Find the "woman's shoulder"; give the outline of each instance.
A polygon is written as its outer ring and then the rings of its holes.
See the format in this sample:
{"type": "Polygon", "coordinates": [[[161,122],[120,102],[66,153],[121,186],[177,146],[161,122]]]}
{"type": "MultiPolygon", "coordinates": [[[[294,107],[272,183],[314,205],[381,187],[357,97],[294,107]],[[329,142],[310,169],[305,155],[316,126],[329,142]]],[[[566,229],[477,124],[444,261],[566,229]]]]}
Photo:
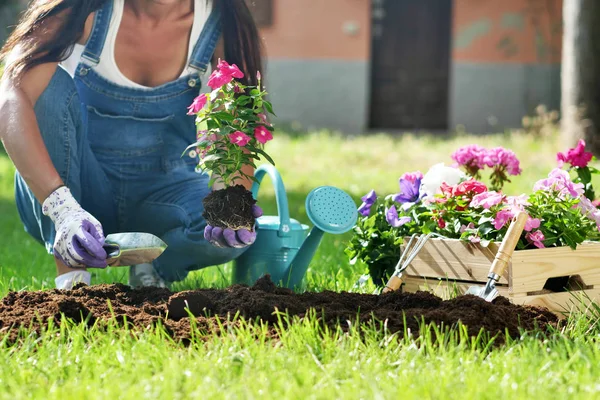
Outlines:
{"type": "Polygon", "coordinates": [[[96,13],[97,12],[92,12],[87,18],[84,26],[84,30],[82,35],[77,44],[84,45],[86,44],[92,31],[93,27],[94,20],[96,13]]]}

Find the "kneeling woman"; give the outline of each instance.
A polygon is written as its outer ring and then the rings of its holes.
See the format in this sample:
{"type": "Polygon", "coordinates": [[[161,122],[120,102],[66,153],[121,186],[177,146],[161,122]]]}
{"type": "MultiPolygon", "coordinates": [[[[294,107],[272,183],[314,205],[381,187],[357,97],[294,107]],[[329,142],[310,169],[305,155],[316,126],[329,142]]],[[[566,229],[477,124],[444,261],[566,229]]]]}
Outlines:
{"type": "MultiPolygon", "coordinates": [[[[15,182],[17,209],[27,232],[46,246],[57,262],[57,288],[70,288],[77,280],[90,284],[90,274],[84,268],[106,268],[106,254],[102,247],[106,235],[113,232],[141,231],[156,234],[168,244],[168,248],[155,263],[131,266],[129,281],[132,286],[161,286],[185,278],[189,271],[223,263],[238,257],[253,240],[253,233],[241,232],[223,237],[222,231],[209,229],[202,217],[202,200],[208,193],[208,175],[195,173],[196,160],[181,156],[183,150],[196,139],[194,117],[187,115],[187,108],[202,88],[218,58],[237,64],[245,74],[244,84],[254,85],[261,63],[258,33],[244,0],[37,0],[32,3],[2,51],[5,68],[0,89],[0,137],[17,170],[15,182]]],[[[255,207],[256,217],[261,214],[260,207],[255,207]]]]}

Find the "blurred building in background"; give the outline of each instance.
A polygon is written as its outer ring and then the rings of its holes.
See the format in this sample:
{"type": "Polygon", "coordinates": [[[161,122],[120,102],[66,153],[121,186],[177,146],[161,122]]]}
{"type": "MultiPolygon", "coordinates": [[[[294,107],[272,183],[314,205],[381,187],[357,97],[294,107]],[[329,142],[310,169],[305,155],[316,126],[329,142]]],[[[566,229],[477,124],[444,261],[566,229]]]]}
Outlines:
{"type": "MultiPolygon", "coordinates": [[[[370,130],[423,130],[444,132],[462,125],[468,131],[478,133],[497,132],[507,128],[519,127],[523,116],[532,114],[537,105],[544,104],[550,109],[558,109],[560,102],[560,68],[562,33],[562,0],[246,0],[250,5],[264,41],[266,57],[266,84],[280,122],[300,124],[304,128],[329,128],[358,133],[370,130]]],[[[25,6],[27,0],[0,0],[0,44],[5,38],[11,25],[15,25],[17,12],[25,6]]]]}
{"type": "Polygon", "coordinates": [[[267,58],[267,86],[281,122],[299,122],[304,127],[325,127],[358,133],[370,129],[447,131],[462,125],[471,133],[497,132],[505,128],[519,127],[523,116],[532,114],[536,105],[543,104],[557,110],[560,103],[560,65],[562,34],[562,0],[246,0],[251,4],[264,41],[267,58]]]}

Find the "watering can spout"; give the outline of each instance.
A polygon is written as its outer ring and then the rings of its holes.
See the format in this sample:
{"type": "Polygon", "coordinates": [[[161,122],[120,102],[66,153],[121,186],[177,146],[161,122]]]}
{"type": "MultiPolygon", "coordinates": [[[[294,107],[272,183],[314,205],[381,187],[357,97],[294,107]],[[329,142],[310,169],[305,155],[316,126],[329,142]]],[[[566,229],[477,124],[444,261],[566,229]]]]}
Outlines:
{"type": "Polygon", "coordinates": [[[286,287],[293,288],[300,286],[301,282],[316,251],[322,239],[324,231],[313,227],[304,241],[296,255],[283,275],[286,287]]]}

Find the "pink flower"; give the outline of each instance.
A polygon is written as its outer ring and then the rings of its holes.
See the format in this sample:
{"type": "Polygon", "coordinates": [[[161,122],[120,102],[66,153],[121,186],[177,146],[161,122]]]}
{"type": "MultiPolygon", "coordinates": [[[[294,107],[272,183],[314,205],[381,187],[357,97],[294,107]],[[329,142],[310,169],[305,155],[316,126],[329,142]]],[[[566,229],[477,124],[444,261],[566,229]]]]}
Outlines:
{"type": "Polygon", "coordinates": [[[233,76],[225,74],[219,70],[215,70],[211,75],[208,80],[207,85],[213,89],[213,90],[221,87],[229,83],[233,80],[233,76]]]}
{"type": "Polygon", "coordinates": [[[571,181],[570,176],[568,172],[558,168],[555,168],[549,173],[548,178],[537,181],[533,187],[534,191],[543,190],[557,192],[559,196],[565,196],[569,194],[573,197],[577,198],[584,193],[584,185],[581,183],[575,183],[571,181]]]}
{"type": "Polygon", "coordinates": [[[494,227],[497,231],[498,230],[505,226],[508,221],[514,217],[514,213],[510,210],[504,209],[505,210],[500,210],[497,214],[494,220],[494,227]]]}
{"type": "Polygon", "coordinates": [[[557,159],[559,167],[563,167],[564,161],[570,164],[574,167],[586,167],[593,157],[593,153],[584,151],[586,145],[584,140],[580,139],[576,147],[568,150],[566,154],[562,153],[557,153],[557,159]]]}
{"type": "Polygon", "coordinates": [[[496,205],[501,204],[504,199],[504,195],[493,191],[485,192],[475,195],[472,200],[469,206],[472,207],[482,207],[486,209],[490,209],[491,207],[496,205]]]}
{"type": "Polygon", "coordinates": [[[600,231],[600,211],[595,204],[583,195],[579,197],[579,202],[577,205],[583,215],[592,220],[595,221],[598,228],[600,231]]]}
{"type": "Polygon", "coordinates": [[[229,65],[225,60],[221,60],[219,59],[217,67],[217,69],[223,73],[223,74],[233,76],[231,77],[237,78],[239,79],[244,77],[244,73],[240,70],[236,64],[229,65]]]}
{"type": "Polygon", "coordinates": [[[480,169],[485,166],[483,157],[486,151],[486,149],[476,144],[464,146],[454,152],[451,156],[452,159],[457,162],[460,166],[473,167],[480,169]]]}
{"type": "Polygon", "coordinates": [[[208,80],[207,85],[213,90],[221,87],[231,82],[235,78],[243,78],[244,75],[240,69],[234,64],[230,66],[225,60],[219,60],[217,68],[211,75],[208,80]]]}
{"type": "Polygon", "coordinates": [[[545,240],[545,236],[544,235],[541,231],[537,230],[537,231],[526,234],[525,238],[535,245],[537,247],[541,249],[541,248],[545,248],[545,246],[543,242],[545,240]]]}
{"type": "Polygon", "coordinates": [[[257,71],[256,76],[258,81],[262,80],[261,79],[261,75],[260,71],[257,71]]]}
{"type": "Polygon", "coordinates": [[[264,144],[270,140],[274,139],[273,138],[272,134],[266,127],[262,126],[259,126],[254,129],[254,135],[259,143],[264,144]]]}
{"type": "Polygon", "coordinates": [[[229,138],[232,143],[237,144],[237,145],[242,147],[246,145],[250,142],[251,138],[251,137],[240,131],[237,131],[229,135],[229,138]]]}
{"type": "Polygon", "coordinates": [[[267,119],[267,117],[264,113],[261,113],[257,114],[257,116],[260,120],[260,122],[266,125],[270,125],[267,119]]]}
{"type": "Polygon", "coordinates": [[[523,194],[519,196],[508,196],[505,201],[508,206],[514,209],[523,210],[527,206],[531,204],[528,201],[528,196],[524,194],[523,194]]]}
{"type": "Polygon", "coordinates": [[[400,180],[405,180],[413,184],[418,180],[422,180],[423,179],[423,175],[420,171],[417,171],[413,172],[409,172],[405,173],[401,176],[400,180]]]}
{"type": "Polygon", "coordinates": [[[481,242],[481,238],[475,235],[472,235],[468,238],[471,243],[476,244],[481,242]]]}
{"type": "Polygon", "coordinates": [[[502,147],[498,147],[487,150],[483,158],[484,163],[489,167],[494,168],[498,167],[502,167],[511,175],[519,175],[522,171],[520,167],[520,163],[515,154],[515,153],[510,150],[506,149],[502,147]]]}
{"type": "Polygon", "coordinates": [[[525,231],[529,232],[540,227],[541,223],[541,221],[537,218],[528,217],[528,219],[525,224],[524,229],[525,231]]]}
{"type": "Polygon", "coordinates": [[[201,94],[194,99],[192,103],[188,108],[188,112],[187,115],[194,115],[198,113],[205,106],[207,102],[207,95],[205,94],[201,94]]]}

